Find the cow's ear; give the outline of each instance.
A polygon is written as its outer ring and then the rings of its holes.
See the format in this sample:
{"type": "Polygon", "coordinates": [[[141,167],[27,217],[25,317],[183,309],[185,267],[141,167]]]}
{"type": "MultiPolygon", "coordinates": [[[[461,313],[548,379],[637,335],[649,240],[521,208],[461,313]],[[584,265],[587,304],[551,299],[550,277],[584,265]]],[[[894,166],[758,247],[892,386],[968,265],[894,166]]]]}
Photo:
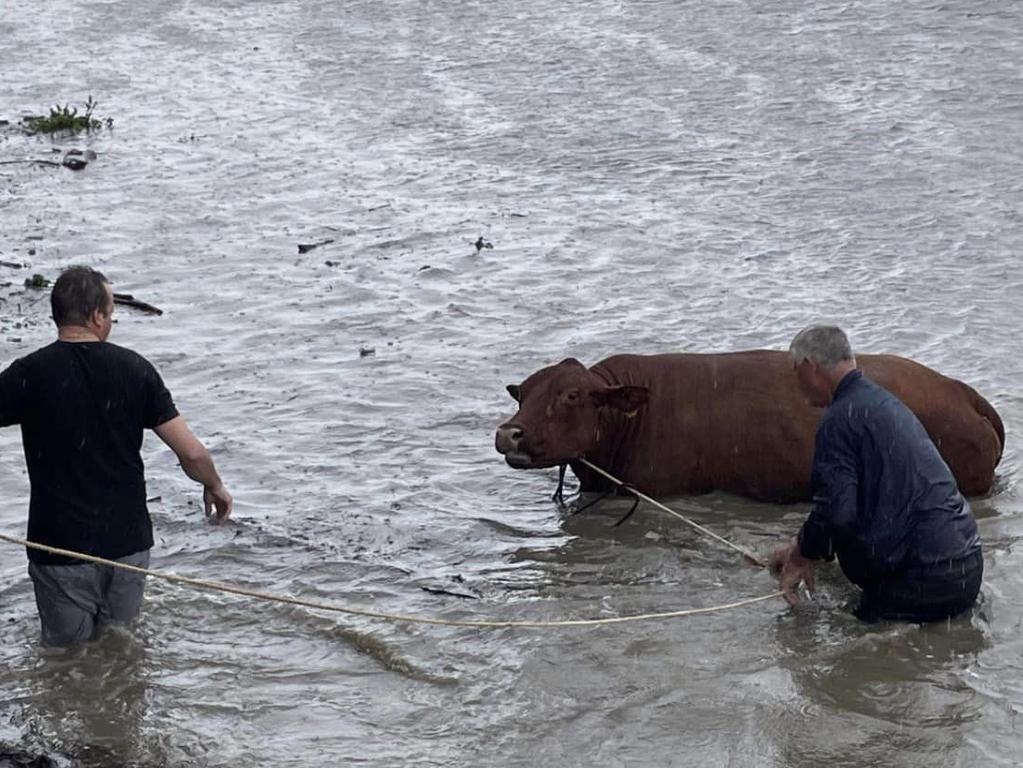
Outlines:
{"type": "Polygon", "coordinates": [[[591,395],[595,403],[599,406],[606,406],[614,408],[631,416],[641,407],[649,401],[649,390],[645,387],[633,385],[623,385],[621,386],[612,386],[593,391],[591,395]]]}
{"type": "Polygon", "coordinates": [[[518,402],[520,402],[520,386],[512,384],[513,385],[507,385],[506,389],[512,398],[518,402]]]}

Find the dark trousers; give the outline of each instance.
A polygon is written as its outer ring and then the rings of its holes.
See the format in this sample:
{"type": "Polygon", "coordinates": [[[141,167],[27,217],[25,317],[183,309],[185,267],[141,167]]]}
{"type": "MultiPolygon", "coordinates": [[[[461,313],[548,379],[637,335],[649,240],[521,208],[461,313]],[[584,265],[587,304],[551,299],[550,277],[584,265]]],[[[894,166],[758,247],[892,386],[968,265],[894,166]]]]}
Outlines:
{"type": "Polygon", "coordinates": [[[973,606],[979,593],[983,572],[983,559],[980,549],[963,558],[926,566],[909,568],[884,580],[864,585],[860,603],[854,614],[863,621],[873,622],[883,620],[917,622],[928,622],[946,619],[965,612],[973,606]]]}

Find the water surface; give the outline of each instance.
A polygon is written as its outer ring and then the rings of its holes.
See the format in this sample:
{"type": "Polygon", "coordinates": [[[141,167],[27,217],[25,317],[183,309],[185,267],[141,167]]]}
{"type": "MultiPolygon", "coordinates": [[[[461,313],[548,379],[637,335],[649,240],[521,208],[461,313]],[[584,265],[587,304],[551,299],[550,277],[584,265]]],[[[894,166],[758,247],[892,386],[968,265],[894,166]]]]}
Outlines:
{"type": "MultiPolygon", "coordinates": [[[[275,592],[381,610],[455,618],[578,619],[714,605],[772,590],[768,576],[650,508],[615,529],[624,501],[569,519],[549,501],[557,473],[511,471],[493,451],[493,428],[515,410],[503,387],[569,355],[591,364],[612,353],[784,348],[797,329],[816,320],[841,322],[861,351],[903,353],[974,385],[999,408],[1010,436],[996,492],[975,504],[986,546],[984,605],[969,619],[933,626],[862,626],[847,613],[853,593],[836,572],[823,575],[817,604],[790,613],[779,601],[674,621],[555,631],[477,630],[391,624],[260,603],[153,582],[138,626],[71,653],[42,649],[22,552],[0,548],[0,740],[101,765],[511,765],[957,766],[1017,764],[1023,673],[1018,430],[1023,428],[1019,357],[1023,189],[1023,8],[1004,0],[973,7],[924,1],[767,2],[431,2],[6,0],[0,26],[0,118],[13,119],[92,94],[115,127],[84,139],[51,141],[0,128],[0,159],[59,158],[51,149],[92,148],[99,156],[84,172],[32,165],[0,165],[0,260],[26,265],[0,271],[0,365],[50,340],[46,294],[21,290],[24,277],[84,261],[105,271],[117,288],[163,308],[162,318],[119,309],[113,338],[156,362],[188,421],[209,444],[238,504],[230,526],[204,525],[198,492],[152,435],[145,447],[157,540],[153,567],[275,592]],[[303,254],[297,244],[332,240],[303,254]]],[[[807,511],[710,495],[697,521],[762,552],[793,535],[807,511]]],[[[17,429],[0,432],[0,531],[23,534],[28,491],[17,429]]]]}

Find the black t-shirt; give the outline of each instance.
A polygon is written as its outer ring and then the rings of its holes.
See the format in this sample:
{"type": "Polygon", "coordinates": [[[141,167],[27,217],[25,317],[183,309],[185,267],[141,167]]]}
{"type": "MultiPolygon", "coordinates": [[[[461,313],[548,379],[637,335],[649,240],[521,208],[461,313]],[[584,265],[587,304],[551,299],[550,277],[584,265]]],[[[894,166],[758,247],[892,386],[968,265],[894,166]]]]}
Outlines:
{"type": "MultiPolygon", "coordinates": [[[[155,428],[179,415],[170,394],[153,365],[133,351],[105,342],[55,342],[11,364],[0,376],[0,427],[20,423],[31,488],[28,540],[106,558],[118,558],[152,547],[152,526],[147,507],[143,462],[140,453],[144,428],[155,428]]],[[[29,549],[30,561],[59,564],[81,562],[29,549]]]]}

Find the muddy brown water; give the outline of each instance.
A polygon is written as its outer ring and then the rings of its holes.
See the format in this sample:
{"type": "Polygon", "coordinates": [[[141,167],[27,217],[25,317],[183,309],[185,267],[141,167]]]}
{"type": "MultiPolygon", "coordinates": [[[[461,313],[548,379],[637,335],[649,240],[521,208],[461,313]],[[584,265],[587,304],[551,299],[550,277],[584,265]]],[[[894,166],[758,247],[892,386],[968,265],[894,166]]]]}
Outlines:
{"type": "MultiPolygon", "coordinates": [[[[14,119],[92,94],[114,129],[76,140],[32,138],[0,125],[0,159],[61,158],[50,149],[92,148],[99,157],[80,173],[48,166],[0,165],[0,260],[24,265],[0,270],[0,365],[50,340],[45,294],[22,289],[25,277],[82,261],[103,269],[119,289],[164,309],[161,318],[119,309],[113,338],[156,362],[187,419],[210,446],[238,502],[234,521],[220,529],[202,523],[198,492],[152,436],[145,442],[158,568],[318,600],[446,618],[588,618],[713,605],[772,590],[768,576],[651,508],[614,529],[625,500],[570,519],[549,502],[557,472],[514,472],[493,451],[493,428],[515,410],[503,387],[569,355],[591,364],[612,353],[781,348],[807,322],[839,321],[861,350],[905,354],[977,386],[999,409],[1010,437],[995,493],[974,503],[986,545],[984,603],[970,618],[934,626],[862,626],[847,613],[853,593],[834,571],[823,575],[817,602],[792,613],[779,602],[665,622],[555,631],[437,629],[328,615],[152,583],[138,626],[73,652],[42,649],[22,551],[0,546],[0,742],[92,765],[505,765],[958,766],[1018,764],[1023,688],[1020,461],[1023,211],[1023,9],[1017,3],[851,2],[426,2],[6,1],[0,20],[0,118],[14,119]],[[297,244],[333,241],[299,254],[297,244]]],[[[761,552],[792,535],[807,511],[709,495],[696,520],[761,552]]],[[[0,431],[0,532],[23,534],[28,491],[17,429],[0,431]]]]}

